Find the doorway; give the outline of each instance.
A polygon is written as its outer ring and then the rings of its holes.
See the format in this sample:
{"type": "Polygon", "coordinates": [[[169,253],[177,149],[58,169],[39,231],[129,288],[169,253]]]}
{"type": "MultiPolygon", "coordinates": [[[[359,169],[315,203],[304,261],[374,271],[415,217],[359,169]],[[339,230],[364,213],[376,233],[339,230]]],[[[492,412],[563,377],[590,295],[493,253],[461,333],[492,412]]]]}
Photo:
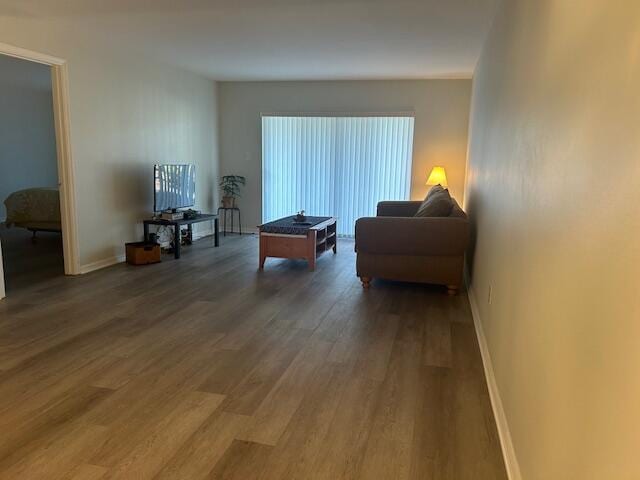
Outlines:
{"type": "MultiPolygon", "coordinates": [[[[25,154],[35,156],[47,151],[51,164],[46,167],[41,166],[37,172],[22,165],[33,161],[20,159],[19,152],[5,150],[2,155],[13,164],[8,167],[9,176],[13,171],[14,177],[5,188],[12,190],[6,198],[9,202],[4,204],[0,217],[15,227],[11,232],[2,224],[3,243],[0,247],[0,299],[6,295],[5,276],[36,265],[44,276],[57,272],[72,275],[79,273],[74,183],[74,171],[70,151],[67,69],[66,62],[58,58],[6,44],[0,44],[0,62],[21,62],[22,69],[37,77],[42,88],[46,79],[49,83],[49,126],[54,130],[47,133],[40,132],[37,141],[40,145],[34,150],[32,144],[24,149],[25,154]],[[63,255],[64,260],[57,264],[47,256],[56,250],[63,255]],[[18,254],[17,261],[8,262],[2,256],[18,254]],[[19,258],[26,253],[29,258],[19,258]],[[14,186],[17,194],[12,197],[14,186]]],[[[46,122],[35,122],[38,105],[29,103],[25,108],[33,123],[39,123],[41,128],[46,122]]],[[[16,285],[29,281],[29,274],[23,274],[16,285]]],[[[23,133],[26,138],[36,144],[36,138],[29,138],[29,133],[23,133]]],[[[12,81],[20,81],[21,75],[15,75],[12,81]]],[[[15,117],[15,124],[25,120],[15,117]]],[[[13,141],[11,147],[15,150],[17,142],[13,141]]],[[[44,112],[40,121],[48,115],[44,112]]],[[[18,133],[10,137],[16,140],[18,133]]],[[[20,90],[17,84],[16,91],[20,90]]]]}

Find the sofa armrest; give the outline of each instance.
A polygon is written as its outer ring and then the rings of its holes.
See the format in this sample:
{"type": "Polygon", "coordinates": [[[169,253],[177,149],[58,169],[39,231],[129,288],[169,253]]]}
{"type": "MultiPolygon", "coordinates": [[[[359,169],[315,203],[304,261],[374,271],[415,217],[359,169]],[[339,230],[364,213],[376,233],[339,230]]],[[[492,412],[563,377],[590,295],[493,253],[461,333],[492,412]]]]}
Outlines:
{"type": "Polygon", "coordinates": [[[392,217],[413,217],[422,203],[422,201],[382,201],[377,204],[377,216],[392,217]]]}
{"type": "Polygon", "coordinates": [[[365,217],[357,220],[355,228],[355,247],[357,252],[384,254],[411,255],[437,255],[446,256],[463,255],[468,246],[470,227],[467,218],[448,217],[365,217]]]}

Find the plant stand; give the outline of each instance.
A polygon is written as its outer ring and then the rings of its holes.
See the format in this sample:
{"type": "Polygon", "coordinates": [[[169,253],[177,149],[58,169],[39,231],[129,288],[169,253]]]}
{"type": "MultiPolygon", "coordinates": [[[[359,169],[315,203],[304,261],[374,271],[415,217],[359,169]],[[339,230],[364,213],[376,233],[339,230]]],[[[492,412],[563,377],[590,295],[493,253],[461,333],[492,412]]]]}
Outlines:
{"type": "Polygon", "coordinates": [[[239,234],[242,235],[242,230],[240,209],[237,207],[219,207],[217,212],[219,217],[221,209],[223,213],[222,218],[222,224],[223,236],[226,236],[227,230],[226,225],[227,227],[227,212],[230,212],[231,218],[231,229],[230,233],[234,233],[234,213],[237,212],[238,216],[238,222],[239,234]]]}

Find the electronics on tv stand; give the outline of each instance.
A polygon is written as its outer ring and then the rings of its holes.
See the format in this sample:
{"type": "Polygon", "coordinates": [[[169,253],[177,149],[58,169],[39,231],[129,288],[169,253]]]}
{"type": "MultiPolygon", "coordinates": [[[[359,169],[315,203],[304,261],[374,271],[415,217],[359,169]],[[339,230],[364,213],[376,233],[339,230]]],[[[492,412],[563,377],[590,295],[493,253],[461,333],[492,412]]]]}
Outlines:
{"type": "Polygon", "coordinates": [[[194,219],[201,213],[195,210],[189,209],[184,211],[180,211],[176,209],[169,209],[160,213],[160,218],[162,219],[172,221],[184,219],[194,219]]]}
{"type": "Polygon", "coordinates": [[[184,218],[184,212],[182,212],[174,210],[175,211],[165,211],[161,212],[160,217],[162,219],[171,221],[180,220],[184,218]]]}
{"type": "Polygon", "coordinates": [[[183,218],[188,219],[193,219],[197,217],[201,212],[191,209],[189,209],[183,212],[184,215],[183,218]]]}

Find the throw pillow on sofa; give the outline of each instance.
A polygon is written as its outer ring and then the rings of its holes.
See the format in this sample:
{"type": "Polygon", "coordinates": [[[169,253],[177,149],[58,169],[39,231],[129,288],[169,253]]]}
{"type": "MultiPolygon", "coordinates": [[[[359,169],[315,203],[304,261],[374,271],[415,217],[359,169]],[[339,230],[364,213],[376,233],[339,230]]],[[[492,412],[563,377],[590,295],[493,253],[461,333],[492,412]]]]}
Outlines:
{"type": "Polygon", "coordinates": [[[448,217],[453,207],[453,202],[448,190],[441,187],[442,186],[436,186],[431,189],[424,201],[416,213],[414,217],[448,217]],[[438,187],[441,188],[435,191],[434,190],[438,187]]]}
{"type": "Polygon", "coordinates": [[[443,186],[439,184],[432,187],[427,194],[426,198],[425,196],[425,201],[427,200],[433,195],[437,193],[439,193],[445,190],[443,186]]]}

